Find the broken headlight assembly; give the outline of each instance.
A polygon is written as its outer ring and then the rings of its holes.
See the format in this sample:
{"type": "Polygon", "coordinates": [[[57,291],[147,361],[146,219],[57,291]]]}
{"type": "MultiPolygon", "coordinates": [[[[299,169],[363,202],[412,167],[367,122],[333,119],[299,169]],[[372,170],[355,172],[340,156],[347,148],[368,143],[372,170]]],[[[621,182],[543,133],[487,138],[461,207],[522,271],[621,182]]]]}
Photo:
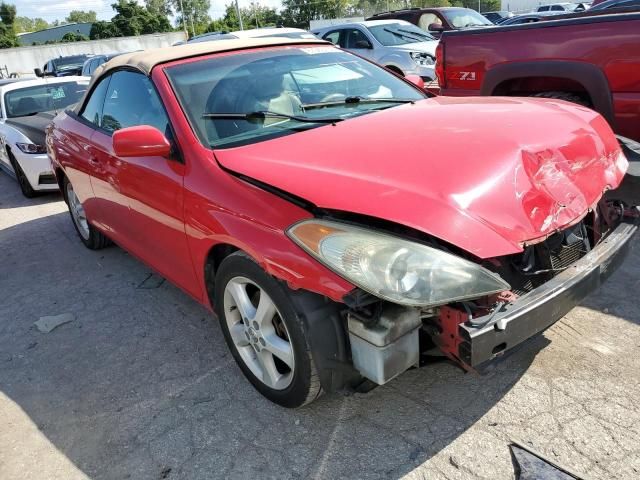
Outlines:
{"type": "Polygon", "coordinates": [[[436,248],[399,238],[394,236],[341,223],[314,219],[300,222],[289,228],[287,234],[295,242],[323,264],[353,284],[381,299],[407,306],[432,307],[458,301],[476,298],[507,290],[511,287],[498,276],[476,264],[436,248]]]}
{"type": "Polygon", "coordinates": [[[37,144],[29,143],[16,143],[16,145],[23,153],[32,154],[39,154],[46,153],[46,147],[37,144]]]}
{"type": "Polygon", "coordinates": [[[421,52],[410,52],[411,57],[415,63],[421,66],[433,66],[435,63],[435,58],[431,55],[427,53],[421,52]]]}

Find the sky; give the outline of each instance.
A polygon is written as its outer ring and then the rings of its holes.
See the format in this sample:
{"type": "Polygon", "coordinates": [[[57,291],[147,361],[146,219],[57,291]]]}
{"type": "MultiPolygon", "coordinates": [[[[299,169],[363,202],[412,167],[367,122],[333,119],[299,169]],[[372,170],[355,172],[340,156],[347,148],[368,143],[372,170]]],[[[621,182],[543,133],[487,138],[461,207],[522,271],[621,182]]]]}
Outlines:
{"type": "MultiPolygon", "coordinates": [[[[49,22],[56,20],[63,20],[71,10],[91,10],[96,11],[99,20],[108,20],[112,18],[115,13],[110,6],[115,0],[4,0],[17,6],[17,16],[25,16],[33,18],[39,17],[44,19],[49,22]]],[[[213,18],[219,18],[223,16],[225,9],[225,3],[229,3],[233,0],[211,0],[210,16],[213,18]]],[[[281,0],[256,0],[259,4],[271,7],[279,8],[281,5],[281,0]]],[[[248,6],[251,0],[238,0],[241,7],[248,6]]],[[[138,0],[138,3],[144,4],[144,0],[138,0]]]]}

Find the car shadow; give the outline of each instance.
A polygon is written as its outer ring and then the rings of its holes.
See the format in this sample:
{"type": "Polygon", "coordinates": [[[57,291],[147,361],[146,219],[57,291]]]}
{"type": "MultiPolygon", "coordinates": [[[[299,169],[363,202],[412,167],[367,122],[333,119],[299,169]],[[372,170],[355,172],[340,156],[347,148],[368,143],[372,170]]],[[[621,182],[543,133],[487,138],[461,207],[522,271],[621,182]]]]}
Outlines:
{"type": "MultiPolygon", "coordinates": [[[[25,198],[20,192],[20,188],[15,180],[8,178],[3,178],[0,184],[2,187],[2,191],[0,191],[0,210],[5,209],[24,207],[47,204],[53,202],[62,201],[62,194],[58,191],[38,193],[34,198],[25,198]],[[15,195],[17,191],[19,195],[15,195]]],[[[0,171],[0,177],[6,177],[6,174],[0,171]]]]}
{"type": "MultiPolygon", "coordinates": [[[[57,452],[91,478],[340,478],[401,478],[454,441],[496,405],[525,372],[538,351],[546,345],[545,337],[539,337],[484,376],[465,373],[443,361],[410,372],[366,394],[331,394],[296,412],[275,406],[259,395],[245,380],[228,351],[216,321],[208,311],[115,246],[96,252],[82,247],[66,213],[58,213],[0,230],[0,252],[20,252],[4,256],[0,286],[6,301],[0,305],[0,395],[19,407],[57,452]],[[74,320],[48,333],[40,333],[33,324],[42,316],[70,313],[74,320]]],[[[10,463],[0,454],[0,464],[18,464],[14,452],[10,463]]],[[[25,453],[30,450],[30,438],[21,436],[25,453]]],[[[47,470],[43,460],[33,467],[47,470]]],[[[20,475],[29,477],[23,463],[20,475]]]]}
{"type": "Polygon", "coordinates": [[[612,315],[638,325],[640,325],[640,310],[638,306],[637,292],[640,292],[640,279],[637,272],[640,261],[640,239],[636,238],[631,251],[624,263],[616,272],[616,282],[606,282],[601,286],[599,295],[591,295],[582,302],[582,306],[607,314],[612,315]],[[619,288],[622,284],[626,288],[619,288]]]}

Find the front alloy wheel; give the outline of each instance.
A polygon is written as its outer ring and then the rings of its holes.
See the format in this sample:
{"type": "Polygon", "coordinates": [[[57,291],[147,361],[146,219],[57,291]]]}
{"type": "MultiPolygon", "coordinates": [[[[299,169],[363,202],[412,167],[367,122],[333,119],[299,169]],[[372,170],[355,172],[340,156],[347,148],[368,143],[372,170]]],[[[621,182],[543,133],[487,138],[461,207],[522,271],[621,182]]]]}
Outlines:
{"type": "Polygon", "coordinates": [[[318,375],[303,331],[301,319],[294,306],[289,289],[282,283],[267,274],[252,259],[242,252],[236,252],[223,260],[218,269],[215,279],[215,298],[216,312],[227,343],[236,361],[246,377],[260,393],[277,404],[290,408],[300,407],[315,400],[322,392],[318,375]]]}
{"type": "Polygon", "coordinates": [[[268,387],[277,390],[283,390],[291,384],[295,367],[294,355],[288,331],[273,301],[266,292],[255,283],[245,277],[234,277],[225,286],[224,301],[225,320],[233,343],[243,361],[250,371],[268,387]]]}

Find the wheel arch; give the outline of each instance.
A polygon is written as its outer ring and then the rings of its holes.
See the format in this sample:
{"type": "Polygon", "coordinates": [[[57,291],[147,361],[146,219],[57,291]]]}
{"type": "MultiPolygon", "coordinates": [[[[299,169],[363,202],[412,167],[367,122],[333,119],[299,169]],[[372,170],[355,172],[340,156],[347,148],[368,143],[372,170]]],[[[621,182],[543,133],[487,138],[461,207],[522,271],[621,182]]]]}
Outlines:
{"type": "MultiPolygon", "coordinates": [[[[303,327],[309,347],[319,375],[322,387],[325,391],[334,392],[361,381],[360,377],[351,364],[347,330],[341,312],[344,307],[323,295],[302,289],[289,289],[290,296],[303,327]]],[[[209,249],[205,262],[204,271],[207,295],[214,310],[215,276],[218,268],[223,260],[234,253],[242,252],[262,268],[267,274],[272,276],[286,287],[288,282],[283,277],[267,267],[270,263],[265,261],[261,262],[245,248],[226,242],[218,242],[209,249]]]]}
{"type": "MultiPolygon", "coordinates": [[[[610,88],[605,74],[600,68],[592,64],[582,62],[552,61],[537,61],[533,62],[524,62],[501,65],[495,67],[486,73],[480,92],[483,96],[505,95],[509,93],[508,87],[516,82],[532,84],[532,79],[553,79],[575,88],[579,88],[587,94],[594,109],[604,117],[613,127],[615,123],[614,111],[610,88]]],[[[528,93],[539,93],[546,90],[559,90],[557,83],[549,88],[532,90],[528,93]]]]}
{"type": "Polygon", "coordinates": [[[249,253],[235,245],[228,243],[221,242],[211,246],[205,258],[204,269],[204,273],[205,287],[209,302],[212,308],[214,307],[215,277],[218,269],[223,260],[230,255],[236,252],[241,251],[253,258],[249,253]]]}

